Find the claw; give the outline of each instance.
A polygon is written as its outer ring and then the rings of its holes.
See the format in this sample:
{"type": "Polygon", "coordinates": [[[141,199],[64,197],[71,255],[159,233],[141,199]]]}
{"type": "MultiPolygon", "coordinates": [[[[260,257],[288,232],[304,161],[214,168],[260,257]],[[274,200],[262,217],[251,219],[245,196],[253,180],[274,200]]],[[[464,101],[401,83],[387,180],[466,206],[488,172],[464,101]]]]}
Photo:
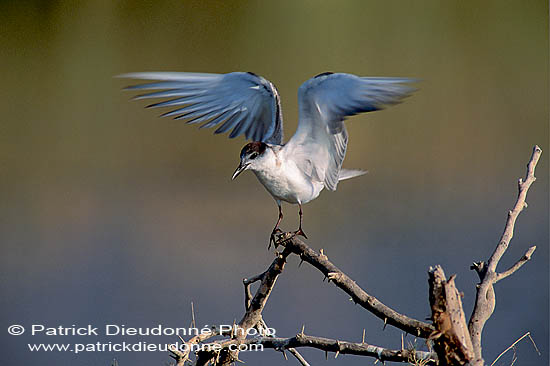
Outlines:
{"type": "Polygon", "coordinates": [[[279,239],[277,238],[277,234],[279,234],[283,233],[281,229],[275,227],[270,236],[270,240],[268,246],[268,251],[271,247],[272,242],[275,249],[276,247],[277,249],[279,239]]]}
{"type": "Polygon", "coordinates": [[[276,238],[276,234],[278,233],[282,233],[282,229],[279,229],[279,225],[283,217],[283,215],[281,205],[279,200],[277,200],[278,210],[279,212],[278,219],[274,228],[271,234],[270,239],[268,246],[268,250],[270,249],[272,242],[275,248],[279,247],[278,246],[278,239],[276,238]]]}

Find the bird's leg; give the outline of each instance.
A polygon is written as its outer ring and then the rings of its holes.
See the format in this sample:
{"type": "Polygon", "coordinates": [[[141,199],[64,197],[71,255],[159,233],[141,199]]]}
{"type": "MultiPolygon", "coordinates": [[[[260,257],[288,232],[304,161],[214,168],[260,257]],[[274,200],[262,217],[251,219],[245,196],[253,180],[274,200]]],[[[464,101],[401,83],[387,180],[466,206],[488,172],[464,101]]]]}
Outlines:
{"type": "Polygon", "coordinates": [[[302,221],[303,217],[302,208],[301,204],[299,202],[299,229],[293,233],[296,235],[300,235],[307,239],[307,237],[303,230],[302,229],[302,221]]]}
{"type": "Polygon", "coordinates": [[[277,241],[276,234],[278,233],[282,233],[282,231],[279,227],[279,225],[283,217],[282,209],[281,206],[280,202],[277,202],[279,212],[278,219],[274,228],[271,234],[269,243],[268,247],[268,251],[270,249],[271,245],[272,242],[275,248],[277,247],[277,241]]]}

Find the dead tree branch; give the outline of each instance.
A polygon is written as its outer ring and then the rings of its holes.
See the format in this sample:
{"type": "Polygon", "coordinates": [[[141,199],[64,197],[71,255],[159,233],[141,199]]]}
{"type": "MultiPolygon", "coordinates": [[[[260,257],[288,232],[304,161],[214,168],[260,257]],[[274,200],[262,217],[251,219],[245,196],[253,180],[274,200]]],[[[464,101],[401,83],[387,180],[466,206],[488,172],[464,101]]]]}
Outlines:
{"type": "Polygon", "coordinates": [[[526,337],[528,337],[531,341],[533,346],[538,354],[540,355],[540,352],[537,347],[529,332],[527,332],[513,343],[506,349],[502,352],[499,355],[491,364],[490,366],[491,366],[495,365],[498,360],[506,353],[511,349],[513,349],[517,343],[518,343],[526,337]]]}
{"type": "Polygon", "coordinates": [[[176,360],[178,366],[184,366],[189,359],[190,352],[193,345],[201,343],[207,340],[220,334],[219,330],[213,327],[209,333],[202,333],[197,335],[186,341],[180,337],[182,344],[187,346],[183,352],[171,346],[169,350],[171,352],[170,356],[176,360]]]}
{"type": "Polygon", "coordinates": [[[535,169],[541,155],[542,151],[538,146],[535,146],[528,165],[525,179],[519,179],[518,184],[518,196],[513,209],[509,211],[504,231],[495,249],[488,262],[478,262],[473,264],[472,269],[475,269],[481,281],[477,288],[476,300],[473,312],[469,322],[469,332],[471,336],[475,357],[474,365],[483,365],[481,339],[483,328],[486,322],[493,313],[495,306],[495,295],[493,285],[499,280],[507,277],[516,271],[530,259],[536,247],[529,248],[525,254],[519,261],[506,271],[501,273],[496,272],[497,265],[506,251],[513,236],[515,223],[517,218],[523,209],[527,207],[526,198],[529,188],[536,179],[535,174],[535,169]]]}
{"type": "Polygon", "coordinates": [[[467,327],[461,299],[462,294],[457,289],[454,281],[455,277],[454,275],[447,281],[443,270],[439,265],[434,268],[430,268],[429,274],[430,296],[430,303],[432,310],[432,318],[436,331],[431,334],[430,339],[433,343],[433,347],[438,356],[439,361],[439,365],[463,365],[469,363],[474,357],[473,348],[470,335],[467,327]]]}
{"type": "Polygon", "coordinates": [[[331,262],[328,260],[327,256],[322,253],[317,253],[302,241],[295,237],[283,236],[283,240],[278,243],[296,254],[304,261],[309,263],[319,270],[331,281],[338,287],[352,297],[353,301],[383,320],[385,324],[389,324],[410,334],[424,338],[428,338],[435,329],[432,325],[409,317],[399,313],[382,303],[375,297],[369,294],[365,291],[354,281],[331,262]]]}
{"type": "Polygon", "coordinates": [[[531,246],[527,251],[514,265],[507,270],[501,273],[497,273],[496,279],[495,283],[509,276],[515,272],[525,264],[526,262],[530,260],[532,255],[535,251],[536,250],[536,246],[531,246]]]}
{"type": "MultiPolygon", "coordinates": [[[[357,303],[367,303],[377,309],[381,308],[388,314],[387,323],[392,324],[403,320],[412,321],[412,325],[408,329],[420,330],[421,334],[429,334],[426,330],[434,329],[429,324],[420,322],[400,314],[382,304],[375,298],[367,294],[346,275],[330,262],[323,254],[319,255],[305,244],[298,239],[294,237],[285,239],[283,252],[279,254],[265,272],[252,278],[243,280],[245,291],[245,314],[238,324],[239,329],[261,328],[266,327],[262,317],[262,312],[278,277],[282,272],[288,256],[292,253],[298,254],[301,258],[317,267],[314,263],[322,265],[328,278],[336,283],[342,283],[358,299],[357,303]],[[250,289],[251,285],[260,280],[260,284],[253,298],[250,289]],[[398,321],[389,320],[397,314],[398,321]],[[424,326],[417,327],[415,321],[424,326]]],[[[265,348],[271,348],[281,351],[288,350],[304,365],[308,364],[295,348],[302,347],[308,347],[315,348],[338,354],[353,354],[373,357],[381,361],[409,362],[411,359],[428,361],[434,365],[437,361],[436,353],[411,350],[392,350],[363,343],[354,343],[331,339],[307,336],[302,333],[292,338],[283,338],[267,337],[246,339],[246,334],[242,332],[233,333],[230,340],[214,342],[220,344],[222,350],[218,353],[214,352],[198,352],[196,365],[205,365],[209,362],[219,365],[227,365],[238,360],[238,351],[229,351],[230,345],[262,344],[265,348]]],[[[175,355],[178,365],[182,365],[188,358],[188,354],[175,355]]],[[[192,339],[188,343],[196,341],[192,339]]]]}
{"type": "MultiPolygon", "coordinates": [[[[437,360],[436,354],[432,352],[419,351],[412,349],[392,350],[364,343],[356,343],[326,338],[307,335],[300,333],[291,338],[281,338],[271,337],[253,338],[244,340],[239,344],[256,345],[262,345],[263,347],[278,350],[288,350],[292,348],[308,347],[335,353],[335,358],[342,354],[365,356],[369,356],[381,361],[408,362],[413,359],[425,361],[429,364],[435,364],[437,360]]],[[[223,347],[227,347],[231,344],[236,344],[237,341],[231,340],[223,343],[223,347]]]]}
{"type": "MultiPolygon", "coordinates": [[[[249,280],[243,280],[245,287],[245,304],[246,310],[244,316],[238,324],[238,328],[246,330],[257,327],[263,319],[261,315],[278,277],[283,272],[287,257],[291,254],[290,250],[285,249],[282,253],[277,253],[277,256],[268,269],[263,273],[249,280]],[[249,285],[260,280],[260,284],[253,298],[250,298],[250,294],[249,285]]],[[[197,358],[197,365],[205,364],[215,357],[217,361],[216,363],[222,365],[227,365],[238,360],[239,351],[230,351],[225,347],[219,355],[208,352],[199,354],[197,358]]],[[[241,331],[233,333],[231,337],[241,344],[246,337],[246,332],[241,331]]]]}

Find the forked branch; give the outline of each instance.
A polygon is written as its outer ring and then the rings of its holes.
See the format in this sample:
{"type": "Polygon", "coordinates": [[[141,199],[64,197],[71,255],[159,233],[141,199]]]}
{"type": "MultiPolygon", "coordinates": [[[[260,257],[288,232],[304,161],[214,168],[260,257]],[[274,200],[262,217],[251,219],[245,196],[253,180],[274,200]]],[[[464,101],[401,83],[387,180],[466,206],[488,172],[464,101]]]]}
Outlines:
{"type": "Polygon", "coordinates": [[[486,322],[493,313],[495,306],[495,295],[493,286],[496,282],[509,276],[523,266],[531,257],[536,248],[535,246],[530,247],[524,255],[509,269],[501,273],[496,272],[497,266],[500,260],[506,251],[514,234],[514,228],[517,218],[523,209],[527,207],[526,198],[529,188],[536,179],[535,174],[535,168],[543,151],[537,146],[535,146],[529,162],[527,168],[525,179],[519,179],[518,184],[518,196],[513,209],[509,211],[504,231],[495,249],[488,262],[477,262],[473,264],[471,268],[475,270],[479,276],[480,282],[477,288],[476,300],[473,312],[469,322],[469,332],[471,336],[476,359],[473,363],[475,365],[483,365],[481,340],[483,328],[486,322]]]}

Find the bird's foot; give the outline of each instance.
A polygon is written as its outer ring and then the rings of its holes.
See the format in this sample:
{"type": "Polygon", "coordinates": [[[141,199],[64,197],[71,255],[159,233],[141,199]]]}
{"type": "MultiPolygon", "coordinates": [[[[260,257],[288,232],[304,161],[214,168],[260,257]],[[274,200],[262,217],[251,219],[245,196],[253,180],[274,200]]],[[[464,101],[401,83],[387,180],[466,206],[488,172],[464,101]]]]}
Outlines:
{"type": "Polygon", "coordinates": [[[271,247],[272,242],[275,249],[280,245],[280,243],[291,239],[296,236],[301,236],[305,238],[306,239],[308,239],[301,227],[297,230],[293,232],[283,232],[281,229],[278,228],[274,229],[270,236],[270,242],[269,240],[268,251],[271,247]]]}
{"type": "Polygon", "coordinates": [[[280,239],[280,235],[283,234],[283,231],[277,227],[276,229],[275,227],[270,236],[270,238],[268,246],[268,250],[270,249],[272,242],[275,249],[276,248],[277,248],[279,244],[278,244],[280,239]]]}

